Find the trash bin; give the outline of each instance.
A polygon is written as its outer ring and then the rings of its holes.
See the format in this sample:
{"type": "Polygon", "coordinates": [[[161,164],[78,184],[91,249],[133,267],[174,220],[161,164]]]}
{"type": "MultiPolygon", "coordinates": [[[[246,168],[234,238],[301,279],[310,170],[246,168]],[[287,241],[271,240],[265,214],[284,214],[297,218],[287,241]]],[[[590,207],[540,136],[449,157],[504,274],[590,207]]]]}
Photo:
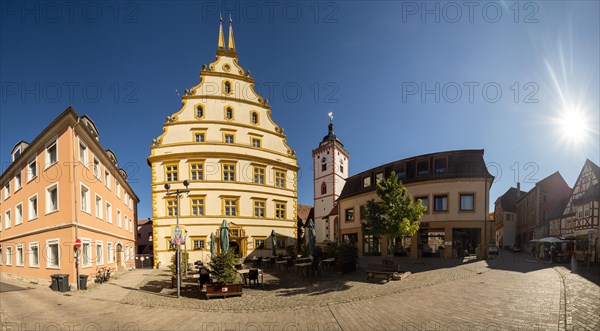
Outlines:
{"type": "Polygon", "coordinates": [[[52,291],[58,291],[58,279],[57,274],[52,274],[51,277],[51,287],[52,291]]]}
{"type": "Polygon", "coordinates": [[[87,290],[87,285],[88,275],[79,275],[79,289],[82,290],[87,290]]]}
{"type": "Polygon", "coordinates": [[[69,290],[69,275],[67,274],[56,274],[56,276],[58,284],[58,291],[61,292],[68,292],[69,290]]]}

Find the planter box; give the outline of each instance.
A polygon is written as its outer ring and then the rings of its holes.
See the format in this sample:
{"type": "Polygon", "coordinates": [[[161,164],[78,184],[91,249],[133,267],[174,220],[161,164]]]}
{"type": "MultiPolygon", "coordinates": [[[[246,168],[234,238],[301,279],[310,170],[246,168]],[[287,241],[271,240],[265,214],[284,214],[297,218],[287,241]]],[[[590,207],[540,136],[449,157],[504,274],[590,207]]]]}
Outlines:
{"type": "Polygon", "coordinates": [[[221,284],[213,283],[206,285],[206,297],[209,299],[213,297],[219,297],[238,296],[242,296],[242,283],[226,284],[221,284]]]}

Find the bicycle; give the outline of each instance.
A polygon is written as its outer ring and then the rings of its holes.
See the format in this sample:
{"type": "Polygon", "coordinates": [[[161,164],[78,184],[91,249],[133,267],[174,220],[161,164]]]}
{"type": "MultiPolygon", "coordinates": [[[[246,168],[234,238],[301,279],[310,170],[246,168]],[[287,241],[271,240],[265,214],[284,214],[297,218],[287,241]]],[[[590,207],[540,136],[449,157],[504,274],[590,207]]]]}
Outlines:
{"type": "Polygon", "coordinates": [[[111,271],[110,268],[104,267],[99,267],[98,266],[97,271],[95,278],[95,282],[100,284],[106,282],[110,279],[110,275],[111,271]]]}

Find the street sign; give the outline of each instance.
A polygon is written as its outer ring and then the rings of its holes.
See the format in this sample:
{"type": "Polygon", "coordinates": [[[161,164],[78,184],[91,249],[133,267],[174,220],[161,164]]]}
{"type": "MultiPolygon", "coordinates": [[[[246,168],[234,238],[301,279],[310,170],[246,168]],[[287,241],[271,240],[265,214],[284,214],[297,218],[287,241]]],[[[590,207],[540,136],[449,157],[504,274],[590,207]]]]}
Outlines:
{"type": "Polygon", "coordinates": [[[82,245],[82,241],[80,239],[76,239],[75,243],[75,247],[78,249],[80,249],[82,245]]]}

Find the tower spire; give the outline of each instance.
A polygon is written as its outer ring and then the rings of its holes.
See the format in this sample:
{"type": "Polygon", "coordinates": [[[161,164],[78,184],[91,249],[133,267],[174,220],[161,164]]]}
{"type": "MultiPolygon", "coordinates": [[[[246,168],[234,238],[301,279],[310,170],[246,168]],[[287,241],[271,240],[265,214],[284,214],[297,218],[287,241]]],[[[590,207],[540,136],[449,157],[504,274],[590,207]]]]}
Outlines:
{"type": "Polygon", "coordinates": [[[222,20],[222,16],[220,13],[220,25],[218,41],[218,49],[225,49],[224,35],[223,33],[222,20]]]}
{"type": "Polygon", "coordinates": [[[233,30],[232,25],[232,20],[231,15],[230,13],[229,22],[230,23],[229,30],[229,35],[228,46],[228,50],[233,51],[235,51],[235,46],[233,30]]]}

